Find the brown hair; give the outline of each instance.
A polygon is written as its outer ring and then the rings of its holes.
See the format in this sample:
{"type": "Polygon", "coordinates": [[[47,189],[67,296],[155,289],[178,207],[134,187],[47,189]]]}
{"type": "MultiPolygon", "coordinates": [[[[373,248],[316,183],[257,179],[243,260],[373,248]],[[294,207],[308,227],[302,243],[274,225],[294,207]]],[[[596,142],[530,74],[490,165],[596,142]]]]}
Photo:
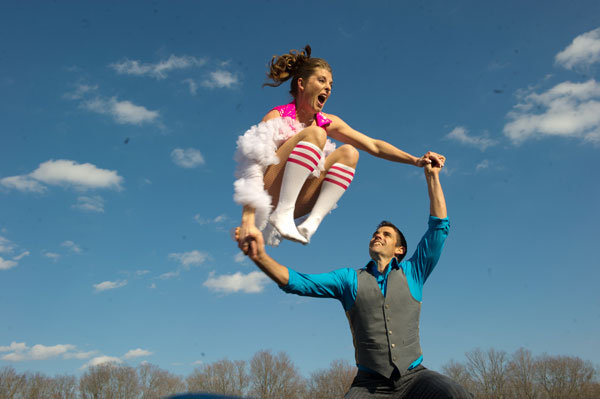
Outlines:
{"type": "Polygon", "coordinates": [[[323,68],[332,73],[330,65],[324,59],[318,58],[311,58],[311,49],[310,45],[306,45],[303,51],[294,50],[290,50],[288,54],[284,54],[279,56],[275,55],[271,59],[267,76],[274,83],[268,82],[264,83],[263,86],[277,87],[291,78],[290,93],[295,99],[298,93],[298,78],[306,80],[314,73],[317,68],[323,68]]]}
{"type": "Polygon", "coordinates": [[[391,227],[397,233],[396,246],[401,246],[405,248],[404,254],[403,254],[396,256],[397,261],[399,262],[406,256],[407,248],[407,243],[405,238],[402,232],[392,223],[388,221],[384,220],[384,221],[380,222],[376,230],[382,227],[391,227]]]}

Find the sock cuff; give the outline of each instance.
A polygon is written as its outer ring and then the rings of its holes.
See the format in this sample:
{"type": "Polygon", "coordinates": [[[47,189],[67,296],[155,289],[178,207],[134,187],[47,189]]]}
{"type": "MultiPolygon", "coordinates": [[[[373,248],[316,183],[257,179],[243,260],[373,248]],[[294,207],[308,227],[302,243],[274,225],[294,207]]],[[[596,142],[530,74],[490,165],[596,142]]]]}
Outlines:
{"type": "Polygon", "coordinates": [[[344,190],[348,188],[354,177],[355,169],[343,164],[339,163],[335,163],[327,172],[324,181],[332,183],[337,185],[343,188],[344,190]]]}
{"type": "Polygon", "coordinates": [[[302,149],[307,151],[315,156],[319,159],[323,156],[323,151],[321,148],[314,144],[306,141],[301,141],[297,143],[297,144],[294,148],[294,150],[298,149],[302,149]]]}
{"type": "Polygon", "coordinates": [[[300,141],[294,148],[290,154],[287,161],[300,165],[310,170],[311,172],[317,168],[320,160],[323,154],[321,149],[317,146],[308,142],[300,141]]]}

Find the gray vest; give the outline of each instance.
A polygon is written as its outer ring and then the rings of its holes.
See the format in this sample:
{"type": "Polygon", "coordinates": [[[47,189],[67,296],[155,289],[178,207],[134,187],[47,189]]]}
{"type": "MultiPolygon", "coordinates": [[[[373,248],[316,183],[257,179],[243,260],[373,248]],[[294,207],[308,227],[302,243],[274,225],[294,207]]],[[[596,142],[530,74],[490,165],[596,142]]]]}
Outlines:
{"type": "Polygon", "coordinates": [[[357,297],[353,306],[346,314],[348,318],[353,337],[356,361],[361,365],[377,372],[383,376],[389,378],[396,367],[401,375],[405,374],[411,364],[422,355],[419,338],[419,323],[421,303],[415,300],[411,295],[404,272],[400,269],[392,269],[388,276],[386,297],[383,296],[380,288],[374,276],[365,270],[357,270],[357,297]]]}

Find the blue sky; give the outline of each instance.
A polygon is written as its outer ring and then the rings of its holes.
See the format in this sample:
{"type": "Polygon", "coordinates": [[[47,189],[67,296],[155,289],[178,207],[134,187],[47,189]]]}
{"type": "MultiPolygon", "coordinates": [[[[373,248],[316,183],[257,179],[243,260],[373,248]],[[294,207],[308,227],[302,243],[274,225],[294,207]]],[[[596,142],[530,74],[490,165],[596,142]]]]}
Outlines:
{"type": "MultiPolygon", "coordinates": [[[[425,285],[421,327],[425,365],[435,369],[477,347],[577,356],[600,363],[600,315],[598,237],[600,191],[596,167],[600,146],[600,5],[597,1],[503,2],[306,2],[31,2],[3,1],[0,12],[0,365],[50,374],[79,374],[90,365],[113,359],[133,366],[145,361],[186,376],[196,365],[222,359],[248,359],[258,350],[286,351],[305,375],[338,359],[353,360],[352,340],[341,304],[332,300],[307,299],[284,294],[240,256],[229,236],[242,211],[232,200],[235,139],[273,107],[288,102],[287,88],[261,88],[270,56],[311,43],[314,56],[326,58],[333,67],[334,89],[325,111],[339,116],[359,131],[390,142],[417,156],[431,149],[448,157],[443,181],[452,229],[439,265],[425,285]]],[[[426,228],[428,208],[425,182],[419,169],[362,155],[352,186],[306,247],[286,241],[270,253],[282,263],[302,272],[325,272],[341,267],[361,267],[368,261],[367,240],[380,219],[391,219],[406,232],[410,252],[426,228]]]]}

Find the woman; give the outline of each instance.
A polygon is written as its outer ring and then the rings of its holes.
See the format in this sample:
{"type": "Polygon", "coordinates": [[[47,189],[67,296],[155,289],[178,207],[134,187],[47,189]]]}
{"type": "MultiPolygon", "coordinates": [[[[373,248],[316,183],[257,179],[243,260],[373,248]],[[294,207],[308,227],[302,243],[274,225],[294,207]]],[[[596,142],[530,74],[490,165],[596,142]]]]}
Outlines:
{"type": "Polygon", "coordinates": [[[242,220],[239,228],[238,241],[241,249],[247,248],[246,237],[252,229],[262,230],[268,244],[276,246],[279,242],[279,236],[305,244],[309,242],[325,215],[332,210],[352,181],[359,156],[357,149],[366,151],[372,155],[395,162],[410,164],[420,167],[430,163],[443,165],[444,157],[435,154],[417,158],[381,140],[373,139],[353,129],[336,115],[322,113],[323,108],[331,94],[333,81],[331,68],[325,60],[311,57],[311,48],[307,45],[302,53],[294,50],[286,54],[273,57],[267,76],[273,82],[264,84],[275,88],[291,78],[290,94],[295,98],[292,103],[274,108],[266,114],[259,125],[254,126],[238,139],[236,157],[238,164],[234,199],[243,206],[242,220]],[[337,149],[328,137],[346,143],[337,149]],[[309,217],[296,227],[294,219],[305,215],[309,217]]]}

